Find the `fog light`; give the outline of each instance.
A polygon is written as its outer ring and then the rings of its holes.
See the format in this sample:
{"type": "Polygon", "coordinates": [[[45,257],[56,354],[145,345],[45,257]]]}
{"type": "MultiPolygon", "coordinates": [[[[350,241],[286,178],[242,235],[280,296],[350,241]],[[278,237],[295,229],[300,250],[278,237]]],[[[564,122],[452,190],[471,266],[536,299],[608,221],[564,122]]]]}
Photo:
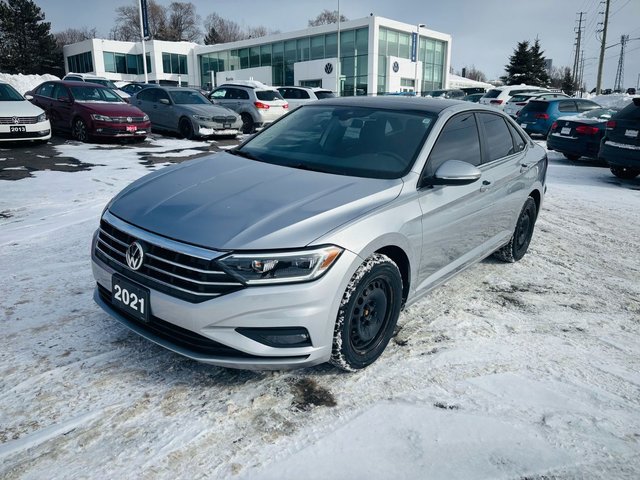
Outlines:
{"type": "Polygon", "coordinates": [[[311,346],[310,336],[306,328],[302,327],[285,327],[263,328],[256,328],[240,327],[235,330],[241,334],[253,340],[268,346],[279,348],[287,348],[311,346]]]}

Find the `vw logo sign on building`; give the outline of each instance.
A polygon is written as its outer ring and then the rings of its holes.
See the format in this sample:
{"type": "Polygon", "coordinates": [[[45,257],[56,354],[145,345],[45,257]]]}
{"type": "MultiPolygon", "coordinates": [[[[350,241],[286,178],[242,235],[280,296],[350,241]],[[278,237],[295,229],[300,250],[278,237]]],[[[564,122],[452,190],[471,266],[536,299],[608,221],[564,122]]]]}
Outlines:
{"type": "Polygon", "coordinates": [[[394,73],[397,73],[399,70],[399,63],[396,61],[394,61],[392,68],[394,73]]]}
{"type": "Polygon", "coordinates": [[[141,244],[135,241],[127,247],[126,256],[126,260],[128,267],[135,271],[139,269],[142,265],[144,258],[144,252],[141,244]]]}
{"type": "Polygon", "coordinates": [[[333,67],[332,63],[327,63],[324,68],[325,73],[327,74],[331,74],[333,71],[333,67]]]}

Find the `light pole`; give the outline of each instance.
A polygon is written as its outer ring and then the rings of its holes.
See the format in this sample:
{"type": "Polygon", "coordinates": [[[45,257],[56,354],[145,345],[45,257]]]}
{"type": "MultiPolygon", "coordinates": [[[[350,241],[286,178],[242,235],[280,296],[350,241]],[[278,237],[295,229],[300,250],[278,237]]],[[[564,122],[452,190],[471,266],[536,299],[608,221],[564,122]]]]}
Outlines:
{"type": "Polygon", "coordinates": [[[415,68],[414,89],[414,93],[417,97],[418,93],[418,59],[419,55],[420,35],[420,29],[427,26],[424,24],[418,24],[417,27],[416,44],[415,49],[416,47],[415,60],[415,68]]]}
{"type": "Polygon", "coordinates": [[[340,57],[340,1],[338,0],[337,5],[338,9],[337,20],[337,47],[336,82],[336,93],[338,97],[341,96],[340,71],[341,62],[340,57]]]}

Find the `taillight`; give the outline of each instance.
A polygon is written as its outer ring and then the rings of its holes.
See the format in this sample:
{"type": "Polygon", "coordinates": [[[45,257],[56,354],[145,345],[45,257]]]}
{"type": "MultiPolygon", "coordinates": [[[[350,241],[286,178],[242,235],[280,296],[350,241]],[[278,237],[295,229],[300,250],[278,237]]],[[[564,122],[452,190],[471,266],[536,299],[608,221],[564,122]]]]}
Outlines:
{"type": "Polygon", "coordinates": [[[539,113],[535,115],[535,118],[538,119],[548,120],[549,119],[549,115],[546,113],[539,113]]]}
{"type": "Polygon", "coordinates": [[[254,102],[254,105],[259,109],[264,109],[266,110],[270,108],[270,106],[262,102],[261,102],[257,101],[259,102],[254,102]]]}
{"type": "Polygon", "coordinates": [[[503,100],[491,100],[490,103],[491,104],[499,105],[503,103],[503,100]]]}
{"type": "Polygon", "coordinates": [[[609,120],[606,125],[606,129],[611,130],[616,128],[616,121],[614,120],[609,120]]]}
{"type": "Polygon", "coordinates": [[[599,130],[597,127],[589,126],[585,125],[581,125],[575,128],[576,133],[582,134],[585,135],[594,135],[598,134],[599,130]]]}
{"type": "Polygon", "coordinates": [[[282,106],[283,109],[288,109],[289,107],[288,103],[283,105],[282,106]]]}
{"type": "Polygon", "coordinates": [[[558,124],[558,123],[554,121],[551,127],[551,130],[555,130],[557,128],[558,124]]]}

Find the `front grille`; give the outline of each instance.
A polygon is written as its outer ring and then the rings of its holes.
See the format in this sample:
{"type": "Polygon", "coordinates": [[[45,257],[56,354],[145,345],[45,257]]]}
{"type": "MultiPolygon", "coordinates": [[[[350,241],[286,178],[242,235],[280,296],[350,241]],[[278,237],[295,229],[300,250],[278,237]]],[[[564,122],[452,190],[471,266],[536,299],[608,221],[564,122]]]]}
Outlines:
{"type": "Polygon", "coordinates": [[[146,134],[148,132],[144,129],[133,131],[127,131],[126,128],[112,128],[106,127],[108,128],[101,128],[97,133],[101,135],[122,135],[133,136],[146,134]]]}
{"type": "MultiPolygon", "coordinates": [[[[210,356],[232,358],[246,358],[265,359],[270,357],[260,356],[245,353],[183,328],[165,321],[150,314],[149,322],[143,322],[112,305],[111,296],[111,292],[98,283],[98,291],[101,299],[117,311],[122,316],[140,328],[161,338],[175,345],[189,350],[196,353],[210,356]]],[[[301,356],[271,357],[281,360],[300,360],[308,357],[308,355],[299,355],[301,356]]]]}
{"type": "Polygon", "coordinates": [[[213,118],[212,116],[212,121],[220,123],[235,123],[236,119],[232,116],[214,116],[213,118]]]}
{"type": "Polygon", "coordinates": [[[113,122],[122,123],[140,123],[145,122],[144,117],[112,117],[111,118],[113,122]],[[127,120],[130,118],[131,120],[132,121],[127,120]]]}
{"type": "Polygon", "coordinates": [[[100,226],[95,251],[95,256],[118,272],[138,283],[192,303],[198,303],[245,288],[245,285],[225,272],[212,260],[198,257],[168,249],[137,238],[121,230],[102,220],[100,226]],[[126,263],[126,250],[134,241],[138,241],[145,251],[143,265],[136,271],[131,270],[126,263]]]}
{"type": "Polygon", "coordinates": [[[34,124],[38,123],[37,121],[37,117],[0,117],[0,125],[17,125],[34,124]]]}

